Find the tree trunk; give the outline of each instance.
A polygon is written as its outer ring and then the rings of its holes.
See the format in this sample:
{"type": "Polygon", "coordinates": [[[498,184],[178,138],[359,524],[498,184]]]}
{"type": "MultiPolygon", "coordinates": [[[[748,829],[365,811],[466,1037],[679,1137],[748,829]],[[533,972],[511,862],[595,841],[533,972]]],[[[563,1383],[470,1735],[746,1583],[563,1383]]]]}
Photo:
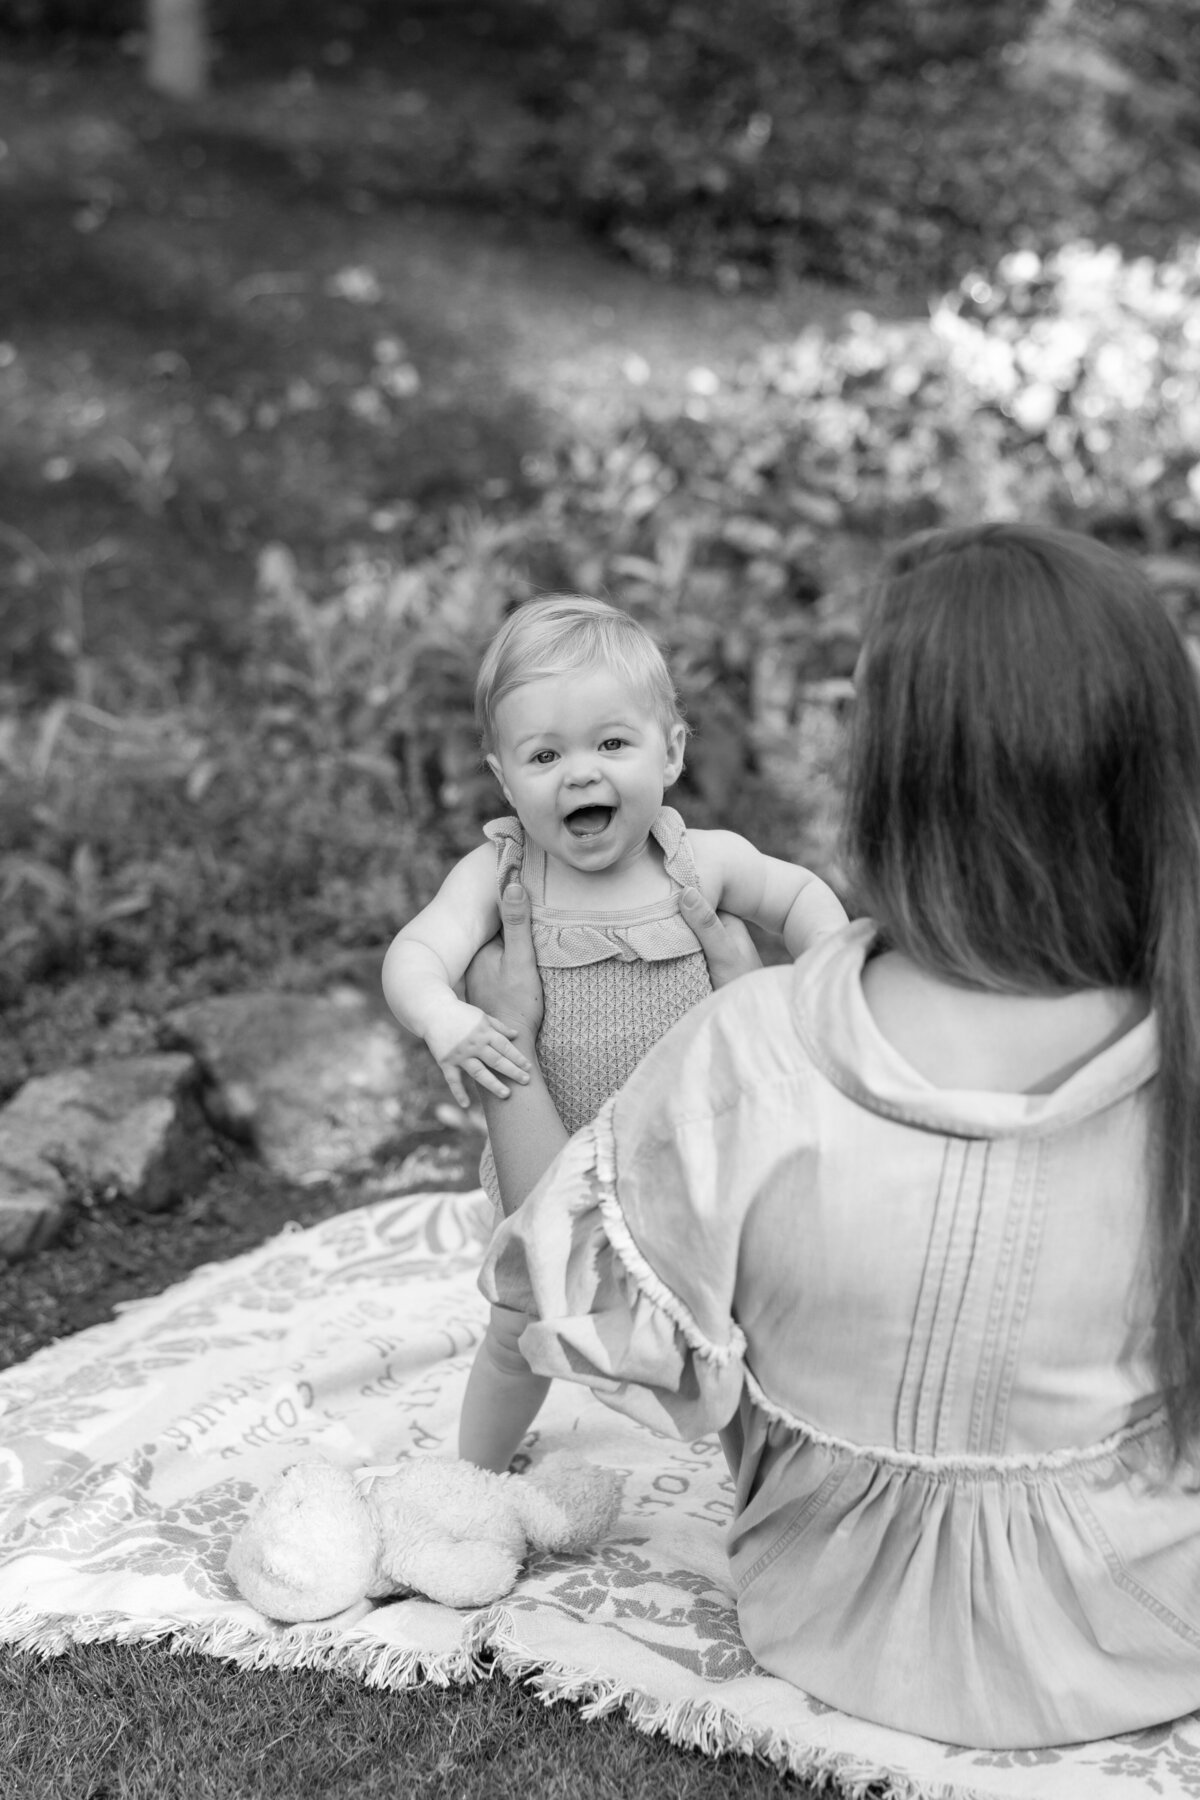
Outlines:
{"type": "Polygon", "coordinates": [[[147,37],[146,80],[151,87],[173,98],[192,99],[203,93],[207,86],[209,51],[205,15],[205,0],[145,0],[147,37]]]}

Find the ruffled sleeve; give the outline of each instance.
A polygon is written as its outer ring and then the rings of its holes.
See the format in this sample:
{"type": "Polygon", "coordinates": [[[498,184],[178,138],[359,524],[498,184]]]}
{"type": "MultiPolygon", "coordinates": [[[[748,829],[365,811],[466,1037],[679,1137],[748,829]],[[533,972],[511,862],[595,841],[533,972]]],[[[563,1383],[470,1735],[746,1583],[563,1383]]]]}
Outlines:
{"type": "Polygon", "coordinates": [[[496,1235],[479,1284],[490,1300],[525,1312],[531,1319],[519,1342],[524,1356],[539,1374],[588,1384],[601,1399],[658,1431],[690,1437],[721,1428],[736,1411],[742,1387],[744,1342],[736,1324],[728,1320],[723,1342],[709,1337],[683,1302],[640,1254],[618,1205],[610,1175],[605,1170],[605,1141],[612,1131],[610,1106],[570,1141],[543,1183],[496,1235]]]}
{"type": "Polygon", "coordinates": [[[757,1071],[740,1066],[738,1044],[745,1041],[744,1003],[763,977],[749,977],[690,1012],[648,1055],[624,1089],[569,1141],[542,1180],[494,1238],[479,1284],[489,1299],[530,1317],[520,1347],[536,1372],[589,1385],[607,1402],[656,1429],[693,1437],[723,1427],[737,1410],[744,1379],[745,1338],[735,1316],[735,1290],[743,1225],[779,1145],[763,1122],[757,1071]]]}

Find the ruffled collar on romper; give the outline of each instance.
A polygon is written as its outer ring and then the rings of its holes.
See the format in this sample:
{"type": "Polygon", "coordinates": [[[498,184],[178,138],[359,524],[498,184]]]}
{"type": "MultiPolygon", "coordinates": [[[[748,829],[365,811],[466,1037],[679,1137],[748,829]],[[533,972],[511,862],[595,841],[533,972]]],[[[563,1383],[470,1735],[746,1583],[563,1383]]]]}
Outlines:
{"type": "Polygon", "coordinates": [[[651,825],[651,834],[662,851],[665,870],[672,883],[672,892],[647,906],[614,910],[569,910],[545,905],[546,855],[525,833],[518,819],[506,816],[483,825],[484,834],[498,846],[498,892],[514,877],[520,878],[531,899],[532,934],[536,959],[540,967],[571,968],[608,960],[657,962],[698,953],[700,945],[679,910],[679,894],[684,887],[699,885],[682,817],[671,807],[662,807],[651,825]]]}

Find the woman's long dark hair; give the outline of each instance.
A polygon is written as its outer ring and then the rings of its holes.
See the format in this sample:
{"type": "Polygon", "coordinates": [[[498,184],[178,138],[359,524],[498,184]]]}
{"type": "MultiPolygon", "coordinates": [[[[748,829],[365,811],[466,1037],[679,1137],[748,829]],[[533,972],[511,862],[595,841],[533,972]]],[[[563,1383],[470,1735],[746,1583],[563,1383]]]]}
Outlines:
{"type": "Polygon", "coordinates": [[[910,538],[892,555],[872,599],[859,674],[847,817],[847,850],[862,909],[878,921],[885,940],[937,975],[992,990],[1048,993],[1107,987],[1147,990],[1156,1011],[1161,1050],[1153,1131],[1157,1286],[1155,1357],[1177,1454],[1200,1441],[1200,687],[1180,634],[1131,561],[1078,534],[1007,523],[910,538]]]}

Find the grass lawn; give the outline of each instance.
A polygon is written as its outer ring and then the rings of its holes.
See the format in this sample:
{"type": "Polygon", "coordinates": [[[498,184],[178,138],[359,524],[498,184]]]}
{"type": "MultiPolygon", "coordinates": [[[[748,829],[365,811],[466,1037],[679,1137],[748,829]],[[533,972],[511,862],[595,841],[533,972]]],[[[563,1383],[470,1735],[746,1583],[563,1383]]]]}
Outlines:
{"type": "Polygon", "coordinates": [[[809,1785],[739,1755],[715,1759],[637,1734],[619,1715],[586,1720],[570,1703],[547,1708],[528,1688],[497,1677],[460,1690],[373,1691],[352,1679],[304,1671],[247,1673],[206,1658],[175,1658],[148,1646],[93,1645],[40,1665],[27,1658],[10,1658],[0,1671],[5,1793],[21,1800],[239,1800],[240,1796],[343,1800],[482,1797],[488,1800],[566,1800],[586,1794],[600,1800],[775,1800],[812,1794],[809,1785]]]}

